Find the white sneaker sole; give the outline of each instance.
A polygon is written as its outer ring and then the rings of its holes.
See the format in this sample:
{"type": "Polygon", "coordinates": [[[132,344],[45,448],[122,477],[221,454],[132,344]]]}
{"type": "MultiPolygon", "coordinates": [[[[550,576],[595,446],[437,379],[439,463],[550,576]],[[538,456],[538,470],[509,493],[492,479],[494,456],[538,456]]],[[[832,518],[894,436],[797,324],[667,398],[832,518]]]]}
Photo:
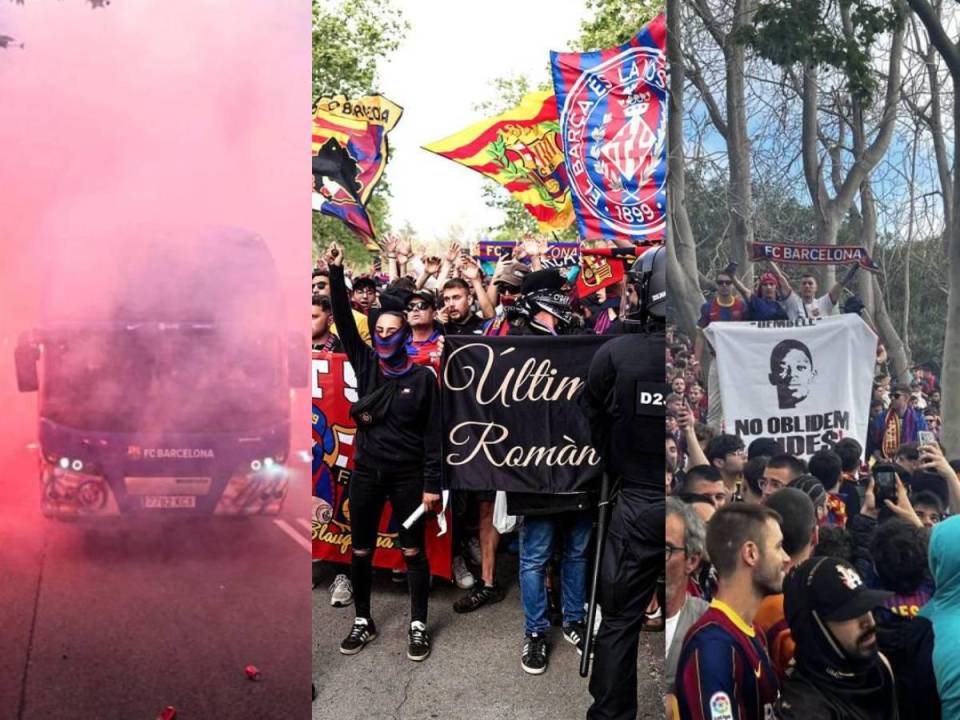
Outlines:
{"type": "Polygon", "coordinates": [[[363,649],[377,638],[377,634],[375,632],[364,644],[355,649],[346,649],[340,646],[340,653],[344,655],[353,655],[357,654],[363,650],[363,649]]]}
{"type": "Polygon", "coordinates": [[[330,605],[334,607],[346,607],[353,604],[353,600],[352,597],[344,601],[331,599],[330,605]]]}
{"type": "Polygon", "coordinates": [[[539,675],[544,673],[546,669],[546,665],[542,668],[531,668],[527,666],[521,661],[521,666],[524,672],[533,675],[539,675]]]}
{"type": "Polygon", "coordinates": [[[458,588],[465,590],[473,588],[475,584],[475,579],[472,578],[468,581],[455,579],[455,583],[458,588]]]}
{"type": "Polygon", "coordinates": [[[420,656],[413,656],[408,650],[407,655],[408,659],[417,662],[421,662],[429,657],[430,651],[428,650],[424,655],[420,656]]]}

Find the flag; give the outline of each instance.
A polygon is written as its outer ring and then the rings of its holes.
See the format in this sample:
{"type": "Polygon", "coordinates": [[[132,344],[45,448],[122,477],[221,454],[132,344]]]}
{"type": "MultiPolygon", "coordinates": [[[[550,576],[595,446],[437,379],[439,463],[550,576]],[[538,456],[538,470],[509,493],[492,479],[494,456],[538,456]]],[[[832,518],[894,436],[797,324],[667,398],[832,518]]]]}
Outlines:
{"type": "MultiPolygon", "coordinates": [[[[345,96],[323,97],[315,105],[312,128],[312,152],[315,157],[330,140],[335,140],[346,152],[356,165],[357,171],[355,178],[361,211],[366,205],[374,188],[382,176],[389,154],[387,135],[400,119],[403,109],[385,97],[378,95],[372,95],[349,101],[345,96]]],[[[368,239],[367,247],[376,251],[377,247],[373,240],[374,230],[367,216],[365,229],[357,212],[351,211],[352,218],[361,224],[356,224],[344,218],[342,213],[329,213],[341,218],[356,231],[368,239]]],[[[314,197],[314,209],[319,209],[319,204],[314,197]]]]}
{"type": "Polygon", "coordinates": [[[630,42],[618,47],[585,53],[551,53],[551,63],[567,171],[580,237],[586,240],[625,238],[638,242],[662,239],[665,231],[666,191],[667,86],[665,52],[666,28],[663,14],[646,25],[630,42]]]}
{"type": "Polygon", "coordinates": [[[329,138],[312,159],[313,184],[314,188],[313,201],[313,209],[340,219],[355,232],[365,239],[372,239],[374,235],[372,224],[361,201],[357,177],[359,173],[356,162],[335,139],[329,138]]]}
{"type": "Polygon", "coordinates": [[[543,91],[527,94],[518,106],[497,116],[477,123],[449,137],[424,146],[426,150],[446,157],[479,172],[503,185],[535,217],[542,231],[563,230],[573,222],[573,210],[564,161],[556,101],[552,93],[543,91]]]}
{"type": "Polygon", "coordinates": [[[625,276],[625,263],[620,259],[587,254],[588,250],[584,249],[581,255],[581,269],[577,277],[575,288],[578,297],[582,298],[596,292],[602,288],[621,282],[625,276]]]}

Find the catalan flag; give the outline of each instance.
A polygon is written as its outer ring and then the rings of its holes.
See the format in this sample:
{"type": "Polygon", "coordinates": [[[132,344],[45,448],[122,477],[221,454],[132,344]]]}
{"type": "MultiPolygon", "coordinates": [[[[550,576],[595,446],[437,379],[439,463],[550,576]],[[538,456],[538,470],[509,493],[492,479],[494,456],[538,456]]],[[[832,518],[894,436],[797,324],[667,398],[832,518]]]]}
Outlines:
{"type": "Polygon", "coordinates": [[[451,159],[487,176],[506,187],[534,217],[543,231],[560,230],[569,226],[574,218],[563,155],[556,101],[551,92],[536,92],[526,95],[518,106],[497,116],[477,123],[445,139],[426,145],[424,149],[451,159]]]}
{"type": "Polygon", "coordinates": [[[667,82],[665,51],[666,32],[664,15],[660,15],[641,29],[628,43],[611,49],[581,53],[550,53],[566,165],[580,237],[587,240],[625,238],[638,242],[662,239],[665,231],[666,205],[666,137],[667,82]]]}

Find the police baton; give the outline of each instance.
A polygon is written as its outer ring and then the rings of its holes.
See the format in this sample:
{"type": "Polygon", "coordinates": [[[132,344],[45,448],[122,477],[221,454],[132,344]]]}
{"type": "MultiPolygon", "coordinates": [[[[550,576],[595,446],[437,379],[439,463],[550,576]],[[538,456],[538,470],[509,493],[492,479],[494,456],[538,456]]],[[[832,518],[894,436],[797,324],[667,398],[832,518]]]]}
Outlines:
{"type": "Polygon", "coordinates": [[[604,473],[601,480],[597,528],[597,539],[594,556],[592,581],[590,591],[585,636],[579,671],[580,676],[585,678],[589,676],[591,656],[594,640],[593,630],[595,622],[597,607],[597,592],[601,561],[605,543],[610,507],[610,482],[608,474],[604,473]]]}

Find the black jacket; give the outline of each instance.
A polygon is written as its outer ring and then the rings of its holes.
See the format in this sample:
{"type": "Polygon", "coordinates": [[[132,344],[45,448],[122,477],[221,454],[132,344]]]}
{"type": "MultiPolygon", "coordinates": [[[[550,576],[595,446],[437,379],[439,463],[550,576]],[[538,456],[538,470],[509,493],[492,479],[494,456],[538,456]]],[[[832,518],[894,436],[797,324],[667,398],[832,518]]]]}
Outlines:
{"type": "Polygon", "coordinates": [[[781,720],[898,720],[896,698],[893,675],[885,660],[880,659],[878,663],[884,676],[884,688],[863,699],[863,703],[858,706],[848,697],[843,699],[820,682],[803,674],[797,667],[792,667],[788,671],[781,698],[781,720]]]}
{"type": "Polygon", "coordinates": [[[437,377],[431,369],[416,364],[403,377],[389,378],[381,372],[376,354],[361,338],[355,324],[348,299],[342,267],[331,265],[330,274],[332,311],[341,342],[356,376],[359,396],[363,398],[383,382],[395,383],[398,387],[384,421],[371,427],[358,428],[355,464],[378,470],[423,470],[425,492],[439,493],[442,446],[440,404],[437,377]]]}
{"type": "Polygon", "coordinates": [[[889,660],[896,679],[897,699],[900,720],[941,720],[941,710],[932,657],[934,641],[933,626],[927,618],[918,616],[911,618],[900,616],[884,608],[873,611],[877,627],[877,640],[880,650],[889,660]]]}
{"type": "Polygon", "coordinates": [[[608,474],[614,479],[619,479],[623,486],[663,492],[665,456],[662,438],[667,388],[664,375],[665,334],[659,333],[636,333],[620,336],[604,344],[596,353],[591,363],[581,402],[591,424],[594,446],[601,450],[608,474]]]}

